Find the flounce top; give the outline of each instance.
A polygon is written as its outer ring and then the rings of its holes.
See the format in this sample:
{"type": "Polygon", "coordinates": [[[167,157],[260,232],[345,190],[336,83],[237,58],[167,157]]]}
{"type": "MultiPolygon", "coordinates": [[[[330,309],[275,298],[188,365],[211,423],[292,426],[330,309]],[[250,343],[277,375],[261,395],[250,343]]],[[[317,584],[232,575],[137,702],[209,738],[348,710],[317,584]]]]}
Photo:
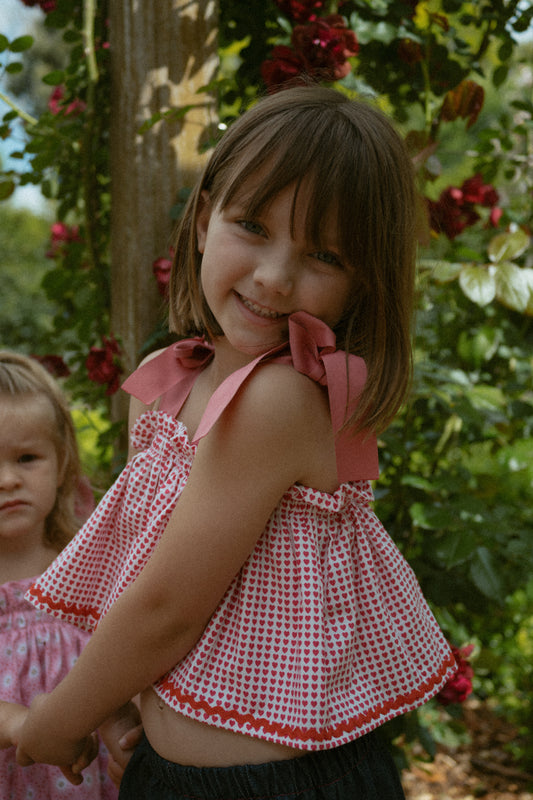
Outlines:
{"type": "MultiPolygon", "coordinates": [[[[201,636],[188,655],[154,685],[155,692],[173,709],[200,722],[306,750],[328,749],[350,741],[397,715],[419,706],[440,690],[456,669],[453,655],[426,603],[413,572],[372,511],[370,479],[377,476],[377,450],[375,437],[351,437],[344,433],[337,437],[337,466],[343,482],[333,495],[296,484],[289,489],[273,512],[251,555],[233,580],[201,636]]],[[[26,595],[35,605],[90,631],[143,568],[161,536],[187,480],[199,439],[204,436],[251,372],[266,359],[288,362],[328,388],[334,430],[338,431],[363,386],[366,373],[362,360],[349,356],[350,380],[346,380],[346,354],[335,350],[333,333],[324,324],[301,312],[291,317],[290,354],[278,348],[236,372],[215,392],[192,443],[183,424],[172,416],[179,410],[203,365],[211,357],[209,348],[197,339],[174,345],[138,369],[124,386],[147,404],[161,395],[160,410],[144,412],[132,428],[132,444],[141,451],[131,460],[76,537],[26,595]]]]}

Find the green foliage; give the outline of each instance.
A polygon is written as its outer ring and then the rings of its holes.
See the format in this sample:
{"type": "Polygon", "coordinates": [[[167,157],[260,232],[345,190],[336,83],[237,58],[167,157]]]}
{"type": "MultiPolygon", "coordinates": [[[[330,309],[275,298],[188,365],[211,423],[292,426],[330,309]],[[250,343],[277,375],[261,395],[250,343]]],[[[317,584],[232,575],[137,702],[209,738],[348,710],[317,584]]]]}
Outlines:
{"type": "Polygon", "coordinates": [[[47,220],[30,215],[22,210],[0,205],[0,251],[2,255],[2,312],[0,316],[0,347],[19,350],[30,348],[32,353],[44,355],[43,342],[43,333],[51,334],[50,320],[55,308],[43,295],[41,283],[50,265],[44,256],[44,244],[48,239],[49,224],[47,220]]]}
{"type": "MultiPolygon", "coordinates": [[[[399,123],[417,167],[421,195],[428,210],[428,231],[421,237],[415,380],[409,403],[382,439],[382,477],[376,487],[376,511],[414,568],[444,630],[457,645],[476,642],[476,693],[491,698],[522,725],[531,725],[531,650],[533,646],[531,576],[533,564],[533,362],[533,259],[530,236],[533,213],[533,105],[531,101],[532,42],[517,46],[516,36],[532,25],[532,2],[437,0],[346,0],[342,2],[314,3],[318,20],[339,14],[338,35],[356,35],[359,49],[330,63],[320,75],[348,94],[370,96],[399,123]]],[[[109,187],[108,138],[110,108],[104,1],[79,3],[57,0],[57,10],[46,16],[46,26],[62,34],[66,58],[43,78],[50,90],[61,85],[64,99],[35,119],[10,100],[0,130],[3,137],[23,119],[26,141],[19,153],[21,168],[0,174],[0,199],[8,198],[18,184],[35,183],[56,203],[59,220],[69,226],[70,239],[61,245],[43,279],[43,289],[54,311],[51,329],[43,325],[43,340],[65,357],[73,372],[68,384],[76,397],[95,407],[102,403],[102,387],[88,381],[85,366],[88,350],[109,333],[109,187]]],[[[291,17],[291,2],[220,0],[220,70],[208,90],[217,92],[221,122],[227,124],[266,90],[264,63],[279,77],[302,65],[312,72],[317,54],[295,34],[314,20],[291,17]]],[[[456,717],[433,706],[395,722],[388,730],[408,742],[417,739],[431,754],[435,740],[461,736],[456,717]]],[[[0,69],[15,79],[33,45],[26,36],[12,42],[0,34],[0,69]]],[[[142,128],[188,113],[186,108],[161,111],[142,128]]],[[[323,39],[319,56],[329,52],[327,23],[323,39]]],[[[109,458],[109,451],[95,450],[89,446],[95,460],[109,458]]]]}

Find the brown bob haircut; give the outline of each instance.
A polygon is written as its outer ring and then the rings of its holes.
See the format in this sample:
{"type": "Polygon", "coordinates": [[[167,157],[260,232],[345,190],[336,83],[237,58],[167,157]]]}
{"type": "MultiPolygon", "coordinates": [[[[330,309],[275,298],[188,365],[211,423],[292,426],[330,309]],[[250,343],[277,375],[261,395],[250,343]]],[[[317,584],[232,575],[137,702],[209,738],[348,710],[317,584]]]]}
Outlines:
{"type": "Polygon", "coordinates": [[[304,179],[310,191],[305,234],[320,246],[326,224],[336,224],[341,259],[355,268],[352,303],[335,329],[338,348],[365,358],[369,376],[354,416],[345,423],[357,429],[363,427],[378,432],[387,426],[406,397],[411,378],[411,322],[413,305],[417,223],[417,197],[412,165],[403,142],[389,120],[368,102],[349,98],[336,90],[317,86],[293,87],[263,98],[231,125],[219,142],[189,200],[177,232],[170,284],[170,327],[180,336],[202,335],[211,340],[222,332],[203,298],[200,275],[201,257],[197,247],[196,224],[203,189],[208,191],[212,205],[223,208],[241,194],[246,183],[254,178],[254,192],[246,194],[247,211],[253,217],[287,186],[295,185],[295,200],[304,179]]]}
{"type": "Polygon", "coordinates": [[[74,426],[67,402],[58,384],[42,365],[32,358],[12,351],[0,350],[0,404],[4,394],[22,399],[32,397],[42,398],[49,403],[53,411],[55,424],[48,432],[56,448],[61,484],[58,488],[55,505],[45,521],[45,542],[59,551],[69,542],[79,527],[79,521],[76,517],[74,508],[76,493],[81,474],[80,462],[74,426]]]}

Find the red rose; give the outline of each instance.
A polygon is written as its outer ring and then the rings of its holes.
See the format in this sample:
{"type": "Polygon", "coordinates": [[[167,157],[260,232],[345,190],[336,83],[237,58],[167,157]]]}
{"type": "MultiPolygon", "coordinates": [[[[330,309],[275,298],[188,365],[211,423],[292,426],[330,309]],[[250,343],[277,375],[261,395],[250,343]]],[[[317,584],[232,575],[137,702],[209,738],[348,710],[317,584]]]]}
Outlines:
{"type": "Polygon", "coordinates": [[[170,275],[172,264],[172,260],[161,257],[155,260],[152,265],[152,270],[157,282],[157,285],[159,293],[162,297],[168,298],[170,275]]]}
{"type": "Polygon", "coordinates": [[[474,649],[472,645],[467,645],[462,648],[458,648],[454,646],[451,648],[455,658],[457,666],[457,670],[455,674],[444,686],[435,698],[443,705],[448,705],[454,703],[463,703],[472,691],[472,680],[474,673],[468,659],[474,649]]]}
{"type": "Polygon", "coordinates": [[[262,63],[261,68],[261,72],[262,78],[266,86],[270,89],[274,89],[289,81],[293,81],[305,72],[305,64],[302,58],[289,47],[281,45],[275,47],[272,51],[270,58],[262,63]]]}
{"type": "Polygon", "coordinates": [[[37,5],[41,7],[42,11],[47,14],[56,9],[56,0],[22,0],[23,4],[29,7],[33,7],[37,5]]]}
{"type": "Polygon", "coordinates": [[[343,18],[339,15],[331,15],[305,25],[299,25],[294,28],[292,36],[292,43],[296,51],[304,60],[308,73],[317,78],[331,82],[346,76],[350,71],[350,66],[346,58],[356,55],[359,48],[355,33],[346,27],[343,18]]]}
{"type": "Polygon", "coordinates": [[[300,23],[315,20],[317,15],[313,12],[322,8],[324,4],[323,0],[275,0],[277,6],[289,19],[300,23]]]}
{"type": "Polygon", "coordinates": [[[422,46],[417,42],[408,38],[403,38],[398,45],[398,54],[401,60],[410,65],[420,62],[423,58],[422,46]]]}
{"type": "Polygon", "coordinates": [[[481,174],[477,174],[464,181],[461,187],[449,187],[442,192],[437,201],[427,200],[431,228],[437,232],[443,232],[448,238],[453,239],[467,227],[474,225],[481,217],[474,206],[479,205],[492,208],[489,224],[496,226],[502,212],[495,207],[499,197],[493,186],[489,184],[484,185],[481,174]]]}
{"type": "Polygon", "coordinates": [[[51,227],[50,246],[49,250],[45,254],[47,258],[56,258],[64,255],[70,243],[82,241],[79,234],[79,229],[78,225],[70,226],[62,222],[56,222],[51,227]]]}
{"type": "Polygon", "coordinates": [[[96,383],[103,385],[107,384],[106,395],[112,395],[118,390],[120,375],[123,371],[118,359],[120,352],[120,348],[114,337],[103,337],[103,347],[91,347],[85,363],[89,379],[96,383]]]}
{"type": "Polygon", "coordinates": [[[35,355],[31,356],[36,360],[52,375],[57,378],[67,377],[71,374],[69,369],[61,356],[50,354],[41,356],[35,355]]]}
{"type": "Polygon", "coordinates": [[[66,106],[64,99],[64,88],[61,86],[56,86],[51,95],[48,102],[48,107],[51,113],[55,115],[62,113],[66,116],[76,116],[82,113],[86,109],[86,104],[83,100],[75,99],[66,106]]]}

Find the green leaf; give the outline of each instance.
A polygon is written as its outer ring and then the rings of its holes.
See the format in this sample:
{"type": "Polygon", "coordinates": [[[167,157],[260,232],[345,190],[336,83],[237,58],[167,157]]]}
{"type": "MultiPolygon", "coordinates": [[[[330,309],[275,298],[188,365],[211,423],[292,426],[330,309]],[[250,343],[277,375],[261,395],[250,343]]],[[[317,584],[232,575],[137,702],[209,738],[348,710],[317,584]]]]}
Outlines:
{"type": "Polygon", "coordinates": [[[23,68],[23,64],[19,62],[12,62],[6,66],[5,71],[6,73],[14,75],[19,73],[22,72],[23,68]]]}
{"type": "Polygon", "coordinates": [[[469,531],[461,530],[447,533],[439,540],[435,548],[435,553],[438,559],[449,569],[468,560],[476,549],[476,544],[474,536],[469,533],[469,531]]]}
{"type": "Polygon", "coordinates": [[[481,593],[492,600],[496,600],[500,601],[504,599],[501,579],[494,565],[492,556],[489,550],[485,546],[480,546],[475,553],[470,568],[470,576],[475,585],[481,593]]]}
{"type": "Polygon", "coordinates": [[[465,266],[463,263],[455,263],[447,261],[434,261],[432,269],[432,276],[438,283],[447,283],[457,279],[457,278],[465,266]]]}
{"type": "Polygon", "coordinates": [[[0,52],[4,52],[9,46],[9,41],[5,35],[1,34],[0,35],[0,52]]]}
{"type": "Polygon", "coordinates": [[[47,85],[55,86],[60,85],[64,82],[65,78],[65,74],[63,70],[55,70],[48,73],[42,77],[42,81],[47,85]]]}
{"type": "Polygon", "coordinates": [[[525,311],[525,313],[529,315],[533,315],[533,269],[529,268],[523,268],[523,273],[529,288],[529,299],[525,311]]]}
{"type": "Polygon", "coordinates": [[[493,74],[492,79],[494,86],[497,87],[501,86],[507,78],[509,70],[508,66],[504,65],[499,65],[501,66],[497,67],[493,74]]]}
{"type": "Polygon", "coordinates": [[[29,49],[32,45],[34,41],[33,37],[29,35],[19,37],[12,41],[9,45],[9,51],[16,53],[20,53],[25,51],[29,49]]]}
{"type": "Polygon", "coordinates": [[[456,518],[453,510],[447,507],[441,507],[431,504],[413,503],[409,509],[409,513],[414,524],[422,529],[433,530],[445,529],[454,523],[456,518]]]}
{"type": "Polygon", "coordinates": [[[8,198],[12,195],[15,189],[15,183],[10,180],[5,180],[0,182],[0,201],[6,200],[8,198]]]}
{"type": "Polygon", "coordinates": [[[465,392],[475,409],[480,411],[485,410],[492,411],[504,408],[506,403],[504,393],[497,387],[482,384],[478,384],[465,392]]]}
{"type": "Polygon", "coordinates": [[[482,307],[487,305],[493,300],[496,295],[496,282],[494,277],[486,266],[471,265],[464,268],[459,275],[459,283],[464,294],[473,302],[482,307]]]}
{"type": "Polygon", "coordinates": [[[524,312],[528,306],[530,299],[530,287],[528,276],[524,274],[524,270],[511,262],[503,262],[498,265],[495,275],[496,287],[496,295],[499,301],[507,307],[520,312],[524,312]]]}
{"type": "Polygon", "coordinates": [[[488,253],[490,261],[496,263],[512,260],[523,254],[529,246],[530,238],[523,229],[519,228],[517,230],[507,233],[503,233],[493,237],[488,247],[488,253]]]}

